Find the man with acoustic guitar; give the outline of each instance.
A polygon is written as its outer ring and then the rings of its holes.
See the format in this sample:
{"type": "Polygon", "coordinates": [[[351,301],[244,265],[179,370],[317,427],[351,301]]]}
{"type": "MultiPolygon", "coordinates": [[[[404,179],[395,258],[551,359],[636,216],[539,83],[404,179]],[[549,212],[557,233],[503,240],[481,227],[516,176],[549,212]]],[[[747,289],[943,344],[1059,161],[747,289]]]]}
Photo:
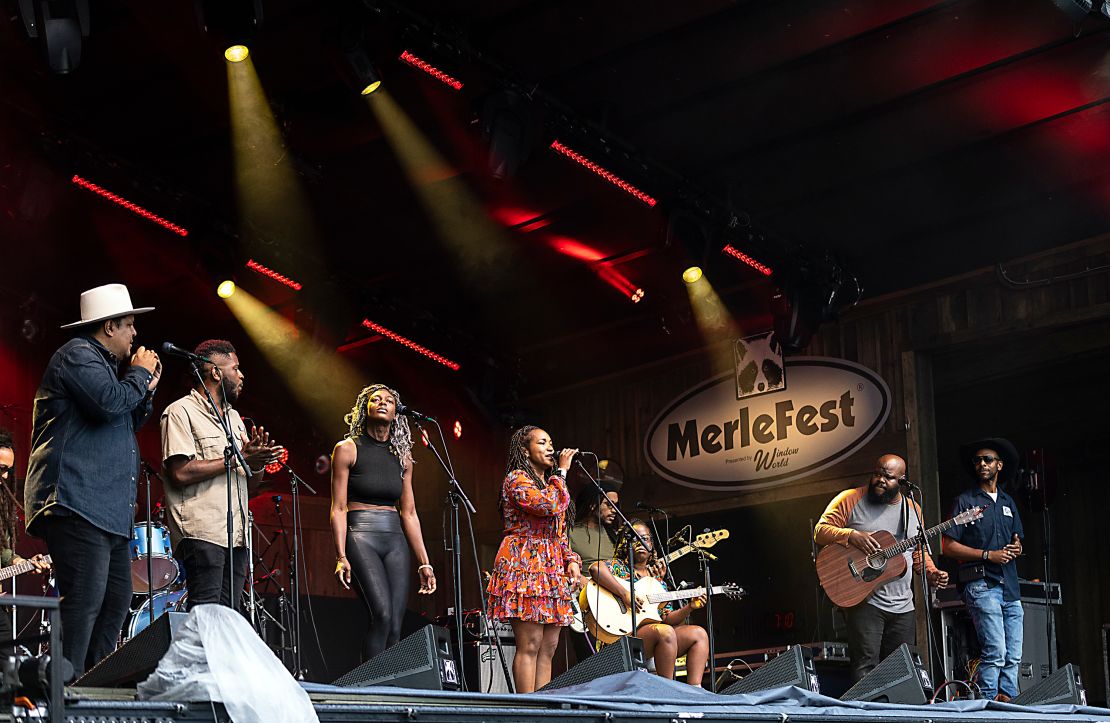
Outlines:
{"type": "MultiPolygon", "coordinates": [[[[880,458],[868,484],[841,492],[829,504],[815,527],[814,539],[817,544],[851,546],[869,555],[881,551],[884,546],[873,537],[876,531],[886,531],[900,541],[918,535],[921,511],[917,504],[902,494],[900,487],[906,471],[906,462],[898,455],[888,454],[880,458]]],[[[866,600],[844,610],[848,627],[849,649],[853,681],[858,681],[904,642],[913,648],[916,643],[912,569],[922,570],[918,550],[903,553],[908,564],[902,574],[877,586],[866,600]]],[[[946,585],[949,577],[935,565],[927,553],[923,564],[929,584],[937,587],[946,585]]]]}

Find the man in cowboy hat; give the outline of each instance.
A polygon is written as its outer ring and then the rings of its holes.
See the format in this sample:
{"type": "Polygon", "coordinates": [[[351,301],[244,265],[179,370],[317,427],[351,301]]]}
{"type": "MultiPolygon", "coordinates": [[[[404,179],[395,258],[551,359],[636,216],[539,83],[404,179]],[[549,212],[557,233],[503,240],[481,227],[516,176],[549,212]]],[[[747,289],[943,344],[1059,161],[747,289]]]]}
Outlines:
{"type": "Polygon", "coordinates": [[[942,553],[961,562],[957,577],[962,596],[974,623],[981,650],[978,672],[979,686],[985,698],[1007,702],[1018,694],[1018,667],[1022,656],[1023,615],[1015,560],[1022,552],[1023,528],[1014,499],[999,487],[1012,479],[1017,470],[1019,455],[1013,444],[1003,438],[984,438],[960,447],[960,457],[964,467],[971,472],[977,484],[959,495],[954,502],[954,515],[975,506],[986,506],[982,519],[975,523],[955,527],[945,532],[942,541],[942,553]]]}
{"type": "Polygon", "coordinates": [[[130,603],[132,590],[129,545],[133,523],[139,460],[135,431],[152,413],[152,396],[161,376],[158,355],[144,347],[131,350],[137,334],[135,316],[151,311],[152,307],[135,308],[124,284],[108,284],[81,294],[81,320],[61,327],[78,329],[79,334],[56,351],[48,365],[34,401],[32,447],[24,495],[29,533],[46,538],[62,600],[63,652],[79,674],[113,651],[130,603]],[[121,360],[129,360],[129,367],[120,375],[121,360]]]}

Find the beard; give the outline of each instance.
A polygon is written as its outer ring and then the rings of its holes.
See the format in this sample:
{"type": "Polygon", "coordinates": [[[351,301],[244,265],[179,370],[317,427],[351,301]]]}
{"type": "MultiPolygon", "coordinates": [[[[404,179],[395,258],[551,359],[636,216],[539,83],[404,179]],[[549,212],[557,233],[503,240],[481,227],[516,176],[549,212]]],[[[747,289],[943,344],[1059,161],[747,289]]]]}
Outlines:
{"type": "Polygon", "coordinates": [[[898,485],[887,487],[883,492],[879,493],[874,485],[870,485],[868,491],[868,497],[869,501],[875,504],[889,504],[893,502],[899,491],[898,485]]]}
{"type": "Polygon", "coordinates": [[[226,378],[222,378],[221,381],[221,391],[226,402],[231,405],[236,404],[239,396],[239,390],[238,386],[230,384],[226,378]]]}

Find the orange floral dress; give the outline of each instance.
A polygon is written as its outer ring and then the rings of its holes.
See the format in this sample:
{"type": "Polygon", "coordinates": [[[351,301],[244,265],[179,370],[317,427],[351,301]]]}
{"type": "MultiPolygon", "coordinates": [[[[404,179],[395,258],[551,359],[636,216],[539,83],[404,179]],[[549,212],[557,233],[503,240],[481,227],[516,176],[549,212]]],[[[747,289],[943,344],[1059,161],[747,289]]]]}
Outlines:
{"type": "Polygon", "coordinates": [[[580,557],[570,549],[565,513],[570,503],[570,496],[564,480],[553,474],[545,487],[539,487],[527,473],[521,470],[514,470],[505,477],[502,490],[505,535],[498,550],[490,580],[487,587],[489,616],[502,620],[512,618],[548,624],[568,625],[572,617],[572,582],[566,574],[566,565],[572,561],[582,564],[580,557]]]}

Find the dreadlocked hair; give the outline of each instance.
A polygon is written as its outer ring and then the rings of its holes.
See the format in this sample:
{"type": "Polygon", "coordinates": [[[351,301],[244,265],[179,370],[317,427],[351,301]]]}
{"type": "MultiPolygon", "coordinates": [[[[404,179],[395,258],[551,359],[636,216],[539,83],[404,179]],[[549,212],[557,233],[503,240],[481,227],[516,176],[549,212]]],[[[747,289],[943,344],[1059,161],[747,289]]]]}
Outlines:
{"type": "MultiPolygon", "coordinates": [[[[545,475],[537,475],[529,460],[526,450],[532,433],[542,428],[532,425],[525,425],[514,431],[510,440],[508,459],[505,472],[506,476],[517,470],[525,472],[538,488],[543,489],[548,485],[549,468],[544,469],[545,475]]],[[[575,506],[572,498],[565,514],[566,524],[568,529],[574,525],[575,515],[575,506]]],[[[499,510],[503,512],[505,499],[502,492],[498,504],[499,510]]]]}
{"type": "MultiPolygon", "coordinates": [[[[0,490],[0,537],[0,546],[5,546],[14,549],[17,534],[16,527],[18,523],[18,510],[13,499],[16,483],[14,467],[9,473],[8,480],[5,484],[11,493],[0,490]]],[[[0,448],[6,448],[15,451],[12,434],[4,429],[0,429],[0,448]]]]}
{"type": "MultiPolygon", "coordinates": [[[[344,422],[349,425],[348,437],[354,439],[359,437],[366,433],[368,416],[367,408],[371,396],[378,391],[387,391],[393,398],[397,407],[401,406],[402,400],[397,391],[383,384],[372,384],[361,390],[350,412],[344,416],[344,422]]],[[[402,416],[397,416],[390,424],[389,450],[403,462],[407,459],[411,459],[411,450],[413,446],[412,434],[407,420],[402,416]]]]}

